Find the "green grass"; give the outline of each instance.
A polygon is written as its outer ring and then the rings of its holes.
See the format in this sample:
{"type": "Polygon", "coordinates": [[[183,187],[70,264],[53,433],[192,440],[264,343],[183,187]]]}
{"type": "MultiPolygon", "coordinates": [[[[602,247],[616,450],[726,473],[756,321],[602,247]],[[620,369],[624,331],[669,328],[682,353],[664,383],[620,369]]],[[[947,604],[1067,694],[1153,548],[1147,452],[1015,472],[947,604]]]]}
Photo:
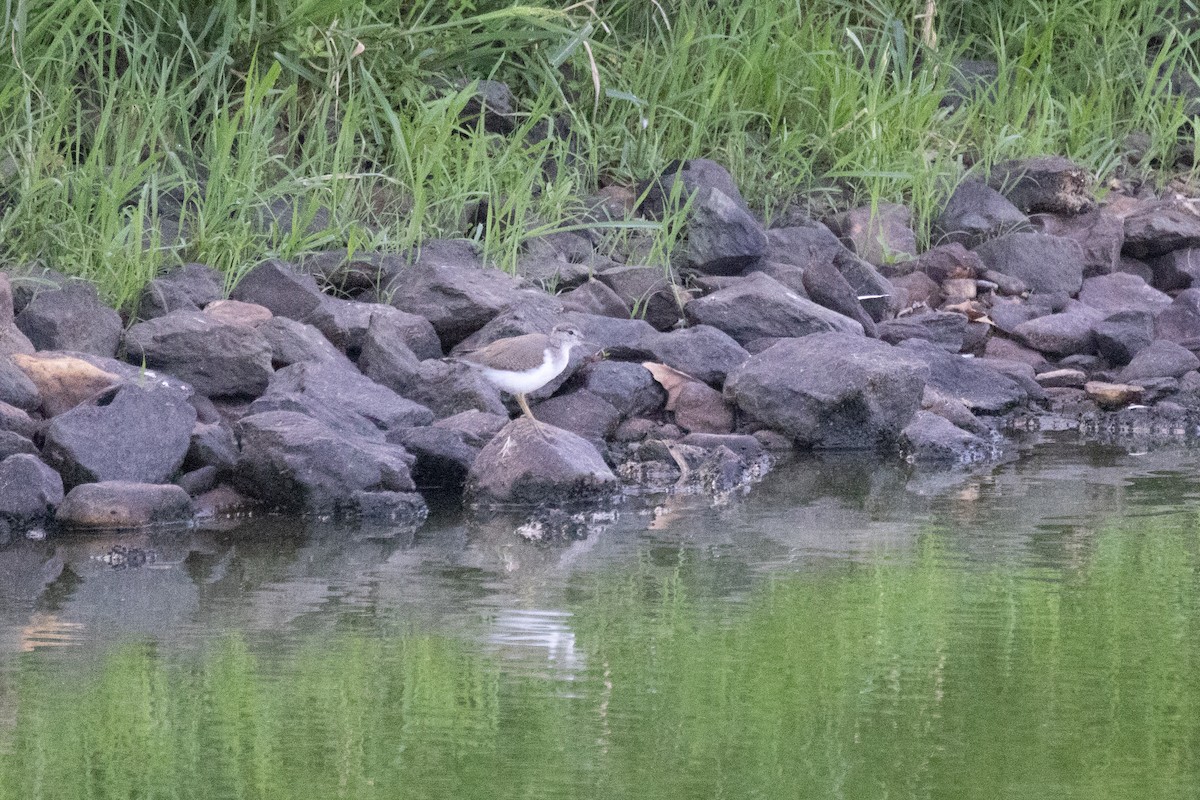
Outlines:
{"type": "MultiPolygon", "coordinates": [[[[1162,76],[1180,68],[1195,74],[1196,33],[1177,28],[1151,4],[1101,0],[939,2],[936,53],[919,48],[919,0],[752,0],[746,3],[597,0],[585,5],[475,1],[396,3],[379,0],[279,0],[273,2],[174,0],[10,0],[0,7],[5,57],[0,63],[0,258],[13,266],[31,261],[96,280],[111,302],[128,306],[145,280],[176,262],[204,261],[236,278],[260,259],[335,247],[403,251],[427,237],[477,235],[493,263],[514,268],[525,238],[577,223],[583,197],[610,183],[633,185],[678,158],[707,156],[727,165],[765,218],[887,200],[911,204],[919,235],[965,170],[1007,158],[1046,153],[1070,155],[1104,180],[1127,171],[1122,144],[1133,131],[1149,135],[1150,149],[1138,169],[1160,183],[1192,168],[1176,164],[1180,141],[1196,153],[1191,119],[1162,76]],[[461,116],[473,89],[448,90],[446,79],[504,79],[515,89],[521,116],[516,134],[495,136],[461,116]],[[994,92],[952,113],[939,107],[956,56],[998,59],[1002,74],[994,92]],[[570,124],[571,136],[531,139],[526,134],[558,117],[570,124]],[[492,211],[484,225],[468,231],[463,208],[484,199],[492,211]],[[278,213],[264,226],[264,206],[275,203],[278,213]]],[[[679,220],[668,220],[655,232],[660,258],[680,234],[679,220]]]]}

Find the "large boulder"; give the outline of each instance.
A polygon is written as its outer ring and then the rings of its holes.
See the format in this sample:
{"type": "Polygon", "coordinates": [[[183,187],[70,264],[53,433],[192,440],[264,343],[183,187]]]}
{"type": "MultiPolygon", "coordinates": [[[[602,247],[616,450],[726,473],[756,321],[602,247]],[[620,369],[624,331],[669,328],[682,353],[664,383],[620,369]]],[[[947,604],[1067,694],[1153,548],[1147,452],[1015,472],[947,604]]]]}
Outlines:
{"type": "Polygon", "coordinates": [[[687,229],[687,251],[688,265],[699,273],[710,275],[737,275],[753,264],[766,253],[768,245],[767,237],[762,225],[742,206],[718,189],[709,188],[700,192],[693,202],[687,229]]]}
{"type": "Polygon", "coordinates": [[[595,447],[585,439],[571,432],[545,425],[540,428],[527,418],[521,417],[511,422],[483,448],[469,472],[466,484],[466,497],[472,503],[485,506],[518,504],[523,505],[564,504],[572,501],[605,499],[614,496],[619,488],[619,483],[595,447]]]}
{"type": "Polygon", "coordinates": [[[640,361],[648,360],[665,364],[713,386],[722,386],[728,373],[750,358],[750,354],[727,333],[709,325],[696,325],[666,333],[653,332],[626,346],[612,348],[611,355],[616,358],[640,361]]]}
{"type": "Polygon", "coordinates": [[[61,476],[35,455],[25,454],[8,455],[0,464],[0,521],[11,528],[34,525],[49,517],[63,500],[64,488],[61,476]]]}
{"type": "Polygon", "coordinates": [[[824,333],[780,341],[752,358],[730,375],[725,386],[726,397],[754,418],[794,439],[800,446],[828,448],[873,448],[893,442],[919,406],[929,367],[918,358],[879,341],[841,333],[824,333]]]}
{"type": "Polygon", "coordinates": [[[1124,224],[1119,217],[1103,209],[1092,209],[1080,214],[1037,214],[1030,218],[1035,229],[1045,234],[1071,238],[1080,244],[1083,254],[1083,268],[1085,277],[1114,273],[1119,269],[1122,249],[1124,242],[1124,224]]]}
{"type": "Polygon", "coordinates": [[[898,349],[907,356],[914,357],[928,365],[927,385],[943,395],[959,400],[972,412],[980,414],[1000,414],[1013,408],[1027,399],[1027,394],[1024,389],[1011,379],[991,368],[984,362],[951,354],[935,343],[920,339],[910,339],[903,342],[898,349]]]}
{"type": "Polygon", "coordinates": [[[1001,162],[992,166],[987,183],[1007,197],[1017,208],[1026,213],[1039,212],[1078,214],[1092,208],[1095,202],[1090,192],[1091,178],[1086,170],[1061,156],[1041,156],[1001,162]]]}
{"type": "Polygon", "coordinates": [[[154,524],[187,522],[192,517],[192,502],[187,492],[179,486],[171,484],[152,484],[121,481],[96,482],[78,485],[68,493],[57,510],[56,518],[60,525],[71,528],[104,529],[125,529],[143,527],[154,524]]]}
{"type": "Polygon", "coordinates": [[[890,203],[877,203],[842,212],[825,219],[826,226],[846,244],[857,255],[876,266],[915,257],[917,253],[917,238],[911,227],[912,213],[906,206],[890,203]]]}
{"type": "Polygon", "coordinates": [[[605,360],[585,365],[574,377],[572,383],[606,401],[624,417],[635,416],[661,409],[666,401],[666,394],[648,370],[640,364],[622,361],[605,360]]]}
{"type": "Polygon", "coordinates": [[[799,296],[765,274],[754,273],[725,288],[686,304],[685,313],[691,324],[712,326],[725,332],[741,345],[760,339],[800,337],[815,333],[838,332],[862,335],[864,329],[858,322],[799,296]]]}
{"type": "Polygon", "coordinates": [[[1162,255],[1172,251],[1200,246],[1200,216],[1193,203],[1169,201],[1152,201],[1141,205],[1124,218],[1125,239],[1123,249],[1123,254],[1140,259],[1162,255]]]}
{"type": "Polygon", "coordinates": [[[974,180],[967,180],[960,184],[954,191],[940,215],[933,222],[933,233],[936,244],[957,243],[973,248],[986,241],[1010,232],[1027,229],[1029,225],[1027,216],[1001,194],[985,184],[974,180]]]}
{"type": "Polygon", "coordinates": [[[265,389],[272,374],[272,349],[265,337],[254,328],[224,323],[203,312],[175,311],[131,327],[125,337],[126,357],[132,363],[163,371],[188,383],[200,394],[211,397],[256,397],[265,389]]]}
{"type": "Polygon", "coordinates": [[[297,271],[291,265],[277,259],[268,259],[255,266],[240,279],[230,295],[232,299],[264,306],[274,314],[306,323],[310,315],[317,310],[325,297],[312,276],[297,271]]]}
{"type": "Polygon", "coordinates": [[[198,263],[187,263],[147,283],[141,293],[137,310],[139,319],[147,320],[178,310],[198,310],[222,297],[224,280],[222,274],[209,266],[198,263]]]}
{"type": "Polygon", "coordinates": [[[1156,313],[1171,305],[1171,297],[1149,285],[1139,276],[1124,272],[1118,272],[1084,279],[1078,300],[1086,305],[1108,314],[1126,311],[1141,311],[1156,313]]]}
{"type": "MultiPolygon", "coordinates": [[[[436,426],[397,429],[388,433],[387,440],[392,443],[402,445],[415,459],[411,472],[415,485],[422,490],[455,491],[460,490],[465,482],[468,472],[484,444],[462,430],[436,426]]],[[[506,418],[500,421],[500,426],[508,423],[506,418]]]]}
{"type": "Polygon", "coordinates": [[[123,325],[119,314],[101,302],[94,286],[82,281],[69,281],[62,288],[39,292],[15,318],[16,325],[38,350],[68,350],[108,357],[115,356],[120,342],[123,325]]]}
{"type": "Polygon", "coordinates": [[[1177,295],[1171,305],[1158,312],[1155,321],[1155,337],[1172,341],[1191,348],[1200,344],[1200,288],[1184,290],[1177,295]]]}
{"type": "Polygon", "coordinates": [[[1162,377],[1177,378],[1200,367],[1200,359],[1190,351],[1176,343],[1165,340],[1156,340],[1136,354],[1117,376],[1121,383],[1135,384],[1142,380],[1162,377]]]}
{"type": "Polygon", "coordinates": [[[48,463],[58,470],[67,486],[111,480],[158,484],[169,482],[184,461],[197,415],[184,393],[171,389],[123,384],[54,418],[46,428],[43,454],[48,463]]]}
{"type": "Polygon", "coordinates": [[[1074,294],[1079,292],[1083,279],[1084,253],[1078,242],[1068,238],[1035,233],[1015,232],[984,243],[974,250],[987,267],[1021,280],[1034,292],[1046,293],[1063,292],[1074,294]]]}
{"type": "Polygon", "coordinates": [[[1078,354],[1090,354],[1095,352],[1094,326],[1104,318],[1103,313],[1082,304],[1073,302],[1065,311],[1038,317],[1016,326],[1014,334],[1028,346],[1043,353],[1059,357],[1078,354]]]}

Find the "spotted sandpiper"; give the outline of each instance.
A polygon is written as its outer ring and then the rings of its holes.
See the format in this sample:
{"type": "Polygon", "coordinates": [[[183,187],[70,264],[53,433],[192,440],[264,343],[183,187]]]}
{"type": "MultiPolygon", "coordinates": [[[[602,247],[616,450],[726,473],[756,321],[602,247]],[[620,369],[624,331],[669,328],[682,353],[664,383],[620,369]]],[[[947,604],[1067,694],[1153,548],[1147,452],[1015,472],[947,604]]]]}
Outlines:
{"type": "Polygon", "coordinates": [[[571,349],[584,341],[580,333],[575,327],[561,325],[554,328],[550,334],[533,333],[498,340],[478,350],[463,354],[459,359],[479,368],[484,378],[501,390],[514,395],[525,415],[541,429],[541,425],[532,414],[525,395],[541,388],[563,372],[568,363],[571,349]]]}

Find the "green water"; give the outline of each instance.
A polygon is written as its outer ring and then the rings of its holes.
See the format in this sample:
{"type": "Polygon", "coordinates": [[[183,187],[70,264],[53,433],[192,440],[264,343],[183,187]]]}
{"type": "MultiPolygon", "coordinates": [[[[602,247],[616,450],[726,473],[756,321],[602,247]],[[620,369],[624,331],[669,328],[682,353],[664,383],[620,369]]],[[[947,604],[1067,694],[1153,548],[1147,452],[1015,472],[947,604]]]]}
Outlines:
{"type": "Polygon", "coordinates": [[[1022,461],[963,475],[915,474],[853,458],[811,462],[774,474],[750,496],[714,508],[698,499],[621,512],[582,540],[536,545],[517,538],[511,521],[480,523],[444,514],[416,533],[269,520],[230,530],[26,543],[0,552],[0,798],[1200,798],[1200,453],[1183,449],[1142,454],[1060,442],[1038,445],[1022,461]],[[152,563],[118,570],[99,558],[117,544],[154,552],[152,563]]]}

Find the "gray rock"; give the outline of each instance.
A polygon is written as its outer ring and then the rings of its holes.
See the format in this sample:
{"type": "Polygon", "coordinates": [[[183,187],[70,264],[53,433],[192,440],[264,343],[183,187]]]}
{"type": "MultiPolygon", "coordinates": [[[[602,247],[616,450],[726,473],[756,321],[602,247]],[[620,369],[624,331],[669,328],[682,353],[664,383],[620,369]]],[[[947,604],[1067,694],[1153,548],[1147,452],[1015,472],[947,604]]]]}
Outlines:
{"type": "Polygon", "coordinates": [[[955,189],[942,212],[932,223],[933,237],[936,244],[956,243],[969,247],[975,247],[990,239],[996,238],[1010,232],[1028,229],[1028,218],[1004,196],[984,183],[967,179],[955,189]]]}
{"type": "MultiPolygon", "coordinates": [[[[431,426],[398,429],[388,433],[388,442],[402,445],[415,459],[411,472],[415,485],[422,490],[460,490],[464,485],[468,472],[486,441],[476,440],[463,430],[445,427],[431,426]]],[[[497,430],[509,421],[503,418],[497,430]]]]}
{"type": "Polygon", "coordinates": [[[1140,351],[1133,358],[1119,373],[1118,380],[1122,383],[1136,383],[1145,379],[1166,377],[1177,378],[1190,371],[1200,367],[1200,360],[1192,352],[1173,342],[1165,340],[1156,340],[1140,351]]]}
{"type": "Polygon", "coordinates": [[[0,401],[0,431],[12,432],[28,439],[33,439],[39,429],[39,424],[25,411],[10,404],[0,401]]]}
{"type": "Polygon", "coordinates": [[[463,124],[468,128],[474,128],[482,121],[484,130],[491,134],[507,135],[513,132],[519,123],[519,119],[515,113],[516,101],[510,87],[505,83],[493,80],[476,80],[460,79],[452,82],[451,87],[454,91],[473,90],[460,115],[463,124]]]}
{"type": "Polygon", "coordinates": [[[434,427],[445,428],[459,432],[463,437],[463,441],[470,446],[481,448],[509,423],[509,418],[505,415],[491,414],[475,410],[469,410],[435,422],[434,427]]]}
{"type": "Polygon", "coordinates": [[[639,213],[653,219],[661,219],[667,209],[672,203],[672,195],[676,196],[675,203],[680,206],[690,198],[708,189],[715,189],[732,199],[739,207],[746,208],[746,204],[729,172],[721,164],[703,158],[672,162],[658,177],[638,185],[634,195],[643,198],[638,208],[639,213]],[[676,180],[682,183],[681,187],[675,188],[676,180]]]}
{"type": "Polygon", "coordinates": [[[734,423],[733,413],[722,393],[699,381],[689,381],[680,388],[673,404],[668,403],[668,410],[672,411],[675,423],[685,431],[712,434],[726,434],[732,432],[734,423]]]}
{"type": "Polygon", "coordinates": [[[710,449],[718,447],[725,447],[736,454],[746,462],[751,463],[763,458],[767,453],[760,440],[751,435],[700,433],[690,433],[679,440],[681,444],[710,449]]]}
{"type": "Polygon", "coordinates": [[[147,283],[141,293],[138,305],[138,317],[143,320],[153,319],[175,310],[199,310],[209,303],[222,298],[224,287],[224,275],[203,263],[187,263],[147,283]]]}
{"type": "Polygon", "coordinates": [[[0,519],[12,527],[29,526],[49,517],[63,500],[64,490],[61,476],[33,454],[14,454],[0,461],[0,519]]]}
{"type": "Polygon", "coordinates": [[[180,391],[123,384],[101,395],[91,403],[83,404],[55,417],[46,428],[43,454],[47,462],[59,472],[67,486],[113,480],[155,484],[168,482],[180,467],[188,450],[191,433],[197,417],[195,409],[180,391]]]}
{"type": "MultiPolygon", "coordinates": [[[[976,417],[960,399],[945,394],[927,384],[922,397],[921,408],[944,418],[957,427],[978,436],[987,437],[991,435],[991,429],[976,417]]],[[[1035,384],[1033,373],[1030,368],[1028,379],[1035,384]]]]}
{"type": "Polygon", "coordinates": [[[540,430],[528,419],[520,418],[511,422],[482,449],[467,477],[466,496],[471,503],[484,506],[517,504],[524,505],[552,504],[558,507],[573,501],[592,501],[610,498],[619,490],[619,483],[594,446],[585,439],[568,431],[546,426],[540,430]]]}
{"type": "Polygon", "coordinates": [[[1095,203],[1090,191],[1091,177],[1087,171],[1065,158],[1055,155],[1005,161],[992,166],[987,184],[1004,194],[1023,213],[1039,212],[1077,214],[1093,208],[1095,203]]]}
{"type": "Polygon", "coordinates": [[[533,409],[535,417],[544,424],[573,433],[589,441],[602,454],[605,449],[605,443],[614,433],[621,420],[621,412],[605,399],[585,388],[555,396],[540,403],[533,409]]]}
{"type": "Polygon", "coordinates": [[[268,259],[255,266],[240,279],[230,295],[232,299],[264,306],[274,314],[303,322],[319,307],[325,297],[312,276],[299,272],[291,265],[277,259],[268,259]]]}
{"type": "Polygon", "coordinates": [[[25,411],[34,411],[41,405],[42,399],[39,389],[22,369],[12,362],[10,358],[0,357],[0,401],[25,411]]]}
{"type": "Polygon", "coordinates": [[[575,376],[572,383],[609,403],[623,417],[642,415],[662,408],[666,401],[666,393],[642,364],[619,361],[605,360],[585,365],[575,376]]]}
{"type": "Polygon", "coordinates": [[[1084,253],[1077,242],[1071,239],[1034,233],[1016,232],[981,244],[975,251],[987,267],[1022,280],[1032,291],[1045,293],[1058,292],[1077,294],[1082,286],[1084,253]]]}
{"type": "Polygon", "coordinates": [[[175,484],[186,491],[190,497],[196,497],[210,491],[216,487],[220,473],[217,467],[208,465],[183,473],[176,479],[175,484]]]}
{"type": "Polygon", "coordinates": [[[1116,366],[1126,365],[1133,357],[1150,345],[1154,338],[1154,315],[1148,311],[1141,310],[1119,311],[1107,317],[1093,326],[1097,351],[1109,363],[1116,366]]]}
{"type": "MultiPolygon", "coordinates": [[[[556,325],[565,324],[563,303],[558,298],[539,293],[527,293],[516,302],[506,307],[481,328],[457,344],[450,353],[455,356],[480,349],[499,339],[539,332],[543,333],[552,330],[556,325]]],[[[622,321],[628,321],[628,314],[615,318],[622,321]]],[[[653,330],[650,325],[638,320],[647,330],[653,330]]],[[[584,314],[586,318],[602,317],[602,315],[584,314]]]]}
{"type": "Polygon", "coordinates": [[[1187,248],[1200,247],[1200,216],[1190,204],[1171,201],[1149,201],[1129,214],[1124,218],[1125,239],[1123,253],[1134,258],[1143,259],[1187,248]]]}
{"type": "Polygon", "coordinates": [[[1171,291],[1190,288],[1195,285],[1200,277],[1200,248],[1189,247],[1148,258],[1146,264],[1152,274],[1152,283],[1158,290],[1171,291]]]}
{"type": "Polygon", "coordinates": [[[998,330],[1013,336],[1018,326],[1033,319],[1052,313],[1048,307],[1036,303],[1014,302],[999,302],[994,303],[987,314],[998,330]]]}
{"type": "Polygon", "coordinates": [[[871,264],[848,251],[843,251],[835,256],[834,265],[855,291],[862,307],[877,322],[892,316],[899,307],[894,286],[871,264]]]}
{"type": "MultiPolygon", "coordinates": [[[[1031,401],[1042,402],[1046,400],[1046,394],[1036,380],[1035,367],[1023,361],[996,357],[987,357],[979,359],[980,363],[1010,379],[1023,389],[1031,401]]],[[[1038,366],[1046,366],[1044,359],[1038,366]]]]}
{"type": "Polygon", "coordinates": [[[120,529],[137,528],[157,524],[186,522],[192,515],[191,498],[183,488],[169,484],[152,484],[122,481],[106,481],[79,485],[70,490],[57,510],[56,519],[60,524],[70,528],[105,529],[120,529]]]}
{"type": "Polygon", "coordinates": [[[960,314],[948,312],[930,312],[922,314],[915,314],[879,323],[879,339],[894,345],[908,339],[921,339],[929,341],[950,353],[957,353],[962,350],[965,332],[968,321],[966,317],[960,314]]]}
{"type": "Polygon", "coordinates": [[[402,311],[386,304],[357,302],[327,296],[308,319],[335,347],[355,360],[363,348],[367,331],[374,324],[384,324],[421,360],[442,357],[441,344],[436,332],[430,322],[423,317],[402,311]]]}
{"type": "Polygon", "coordinates": [[[667,333],[653,332],[642,337],[631,345],[614,347],[609,351],[612,357],[630,361],[651,361],[664,364],[718,388],[722,386],[728,373],[749,359],[751,355],[730,336],[717,328],[706,325],[696,325],[667,333]]]}
{"type": "Polygon", "coordinates": [[[1083,269],[1085,277],[1110,274],[1117,271],[1120,265],[1121,252],[1124,242],[1124,223],[1119,217],[1103,209],[1092,209],[1079,214],[1037,214],[1029,218],[1035,229],[1045,234],[1071,238],[1080,244],[1083,254],[1083,269]]]}
{"type": "Polygon", "coordinates": [[[1200,288],[1184,290],[1177,295],[1170,306],[1160,311],[1155,318],[1155,338],[1168,340],[1189,347],[1200,344],[1200,288]]]}
{"type": "Polygon", "coordinates": [[[1123,311],[1143,311],[1154,314],[1171,305],[1171,297],[1149,285],[1137,275],[1121,272],[1089,278],[1083,282],[1079,297],[1079,301],[1106,314],[1112,314],[1123,311]]]}
{"type": "Polygon", "coordinates": [[[190,311],[174,311],[160,317],[131,326],[125,337],[126,356],[130,362],[168,373],[190,384],[198,392],[209,397],[255,397],[263,392],[272,374],[272,349],[265,337],[254,328],[223,323],[202,312],[190,311]]]}
{"type": "Polygon", "coordinates": [[[560,296],[564,309],[592,314],[621,318],[629,317],[630,310],[622,299],[610,288],[596,279],[590,279],[578,287],[560,296]]]}
{"type": "Polygon", "coordinates": [[[917,410],[911,422],[901,431],[900,442],[901,451],[910,463],[944,462],[970,463],[990,457],[995,448],[987,441],[976,435],[957,427],[947,419],[929,411],[917,410]]]}
{"type": "Polygon", "coordinates": [[[73,280],[66,283],[63,288],[39,292],[14,319],[20,330],[38,350],[68,350],[108,357],[115,356],[120,341],[123,324],[119,314],[102,303],[95,288],[89,283],[73,280]]]}
{"type": "Polygon", "coordinates": [[[12,455],[23,454],[38,456],[40,451],[31,439],[10,431],[0,431],[0,462],[12,455]]]}
{"type": "Polygon", "coordinates": [[[831,310],[857,321],[863,328],[865,335],[872,337],[878,336],[874,320],[866,311],[858,298],[857,293],[833,263],[814,263],[803,271],[802,280],[806,296],[813,301],[831,310]]]}
{"type": "Polygon", "coordinates": [[[612,289],[629,311],[624,316],[632,315],[645,320],[657,330],[664,331],[673,329],[683,316],[672,282],[662,269],[642,266],[618,266],[597,273],[597,279],[612,289]]]}
{"type": "Polygon", "coordinates": [[[559,256],[527,254],[521,256],[517,262],[516,271],[520,276],[551,293],[564,292],[575,289],[588,281],[595,270],[590,263],[574,263],[559,256]]]}
{"type": "Polygon", "coordinates": [[[35,346],[14,323],[0,324],[0,356],[18,354],[34,354],[36,350],[35,346]]]}
{"type": "Polygon", "coordinates": [[[1087,382],[1087,374],[1084,370],[1068,368],[1062,368],[1040,373],[1036,376],[1037,382],[1044,388],[1048,389],[1059,388],[1083,388],[1087,382]]]}
{"type": "Polygon", "coordinates": [[[983,276],[987,269],[977,254],[956,241],[931,248],[912,261],[892,265],[892,269],[904,269],[910,266],[914,269],[920,271],[939,284],[947,280],[963,278],[972,279],[983,276]]]}
{"type": "Polygon", "coordinates": [[[809,220],[804,224],[789,227],[767,230],[768,248],[763,261],[795,266],[803,270],[816,263],[831,263],[838,254],[846,252],[846,248],[834,233],[821,223],[809,220]]]}
{"type": "Polygon", "coordinates": [[[731,286],[690,302],[684,309],[690,324],[708,325],[722,330],[743,346],[754,339],[803,337],[810,334],[835,331],[862,336],[862,326],[855,321],[795,294],[764,274],[756,273],[747,276],[731,286]]]}
{"type": "Polygon", "coordinates": [[[1104,318],[1102,313],[1081,304],[1074,304],[1068,311],[1039,317],[1017,326],[1013,333],[1028,346],[1043,353],[1058,356],[1095,353],[1094,325],[1104,318]]]}
{"type": "Polygon", "coordinates": [[[919,405],[929,368],[920,359],[876,340],[839,333],[829,333],[784,340],[756,355],[730,375],[725,387],[726,397],[755,419],[787,435],[803,447],[871,449],[894,442],[919,405]]]}
{"type": "Polygon", "coordinates": [[[896,349],[906,357],[918,359],[928,367],[925,385],[947,396],[958,399],[973,413],[993,415],[1003,413],[1027,400],[1027,394],[1020,385],[988,366],[984,361],[951,354],[932,342],[910,338],[896,349]]]}
{"type": "Polygon", "coordinates": [[[184,468],[194,470],[206,467],[213,467],[223,472],[232,469],[236,464],[239,456],[237,443],[232,430],[225,422],[198,422],[193,428],[186,457],[184,463],[184,468]]]}
{"type": "Polygon", "coordinates": [[[313,326],[284,317],[277,316],[255,327],[271,348],[271,364],[276,369],[304,362],[330,362],[350,366],[348,358],[340,351],[318,330],[313,326]]]}
{"type": "Polygon", "coordinates": [[[836,214],[824,220],[830,231],[839,237],[846,246],[861,258],[876,266],[910,258],[915,258],[917,254],[917,243],[915,234],[911,228],[912,214],[906,206],[890,203],[878,203],[836,214]]]}
{"type": "Polygon", "coordinates": [[[739,275],[766,253],[768,244],[766,234],[760,222],[733,199],[716,189],[710,188],[699,193],[693,203],[687,230],[687,255],[689,267],[701,273],[711,275],[739,275]]]}

